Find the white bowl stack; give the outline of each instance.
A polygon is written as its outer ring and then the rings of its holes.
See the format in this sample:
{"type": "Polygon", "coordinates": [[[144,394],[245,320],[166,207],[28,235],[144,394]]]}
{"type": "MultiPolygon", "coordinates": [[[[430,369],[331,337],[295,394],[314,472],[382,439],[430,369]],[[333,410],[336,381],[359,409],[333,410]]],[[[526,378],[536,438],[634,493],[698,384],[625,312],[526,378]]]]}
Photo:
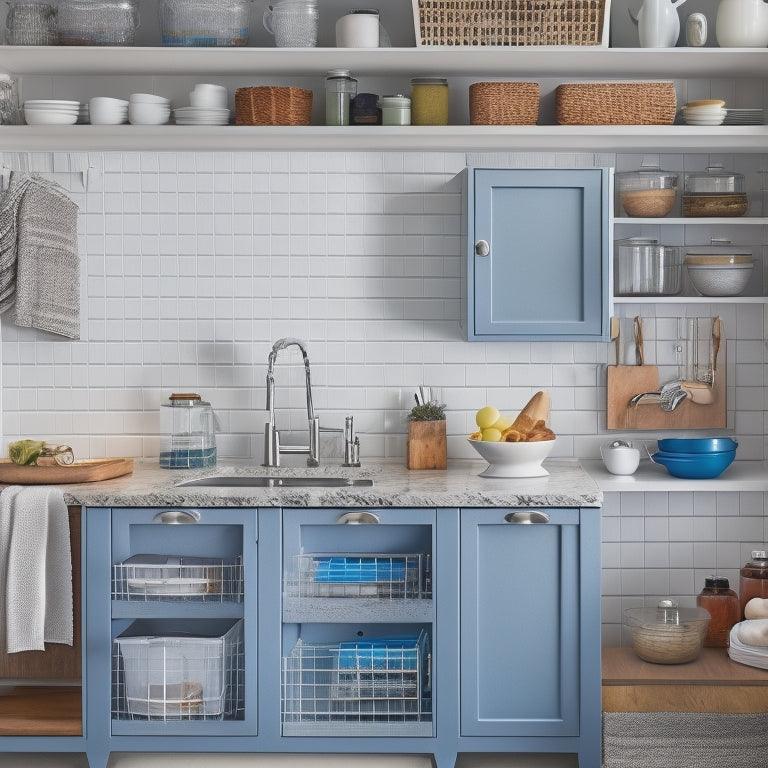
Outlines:
{"type": "Polygon", "coordinates": [[[228,91],[224,86],[203,83],[196,84],[189,94],[190,106],[174,109],[174,120],[179,125],[225,125],[229,123],[230,113],[228,106],[228,91]]]}
{"type": "Polygon", "coordinates": [[[77,122],[80,109],[80,101],[56,100],[28,100],[23,103],[23,111],[26,124],[31,125],[73,125],[77,122]]]}
{"type": "Polygon", "coordinates": [[[152,94],[136,93],[130,95],[128,105],[128,121],[133,125],[159,125],[168,123],[170,118],[171,104],[170,99],[152,94]]]}
{"type": "Polygon", "coordinates": [[[726,117],[727,113],[725,106],[725,101],[714,99],[707,99],[688,102],[683,108],[682,112],[685,122],[689,125],[710,126],[721,125],[726,117]]]}
{"type": "Polygon", "coordinates": [[[110,97],[93,97],[88,101],[89,113],[89,120],[92,125],[118,125],[128,122],[128,102],[124,100],[110,97]]]}

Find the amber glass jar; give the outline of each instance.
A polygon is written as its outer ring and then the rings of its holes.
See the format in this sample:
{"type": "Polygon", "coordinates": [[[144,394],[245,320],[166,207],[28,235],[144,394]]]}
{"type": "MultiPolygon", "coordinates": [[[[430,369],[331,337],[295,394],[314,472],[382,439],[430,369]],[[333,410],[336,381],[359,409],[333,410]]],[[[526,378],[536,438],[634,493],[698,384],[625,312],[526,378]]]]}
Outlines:
{"type": "Polygon", "coordinates": [[[741,618],[741,610],[738,597],[735,591],[731,589],[727,578],[718,576],[710,576],[705,579],[705,586],[697,597],[697,606],[705,609],[710,613],[711,619],[703,645],[707,647],[727,647],[730,630],[741,618]]]}
{"type": "Polygon", "coordinates": [[[441,78],[424,77],[426,78],[412,78],[411,83],[412,88],[411,101],[411,124],[416,125],[448,125],[448,80],[441,78]]]}
{"type": "Polygon", "coordinates": [[[768,552],[761,550],[751,551],[751,559],[740,569],[740,585],[739,589],[740,617],[744,619],[744,607],[753,597],[768,598],[768,552]]]}

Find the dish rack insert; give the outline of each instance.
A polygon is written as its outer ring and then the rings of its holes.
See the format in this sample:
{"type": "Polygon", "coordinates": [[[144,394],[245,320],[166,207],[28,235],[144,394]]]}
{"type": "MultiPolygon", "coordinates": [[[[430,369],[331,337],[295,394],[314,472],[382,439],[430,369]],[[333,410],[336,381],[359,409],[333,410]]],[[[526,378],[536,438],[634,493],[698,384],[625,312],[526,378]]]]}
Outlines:
{"type": "Polygon", "coordinates": [[[428,632],[421,630],[418,635],[350,641],[333,644],[306,644],[300,639],[283,662],[283,723],[362,722],[390,723],[431,722],[431,655],[428,632]]]}
{"type": "Polygon", "coordinates": [[[186,600],[213,602],[241,602],[243,597],[243,577],[241,557],[225,559],[147,554],[136,554],[113,566],[112,598],[116,600],[143,601],[186,600]]]}
{"type": "Polygon", "coordinates": [[[326,597],[396,599],[431,599],[432,588],[431,575],[431,558],[429,554],[342,554],[310,553],[293,556],[292,569],[284,575],[284,589],[287,597],[317,598],[326,597]]]}

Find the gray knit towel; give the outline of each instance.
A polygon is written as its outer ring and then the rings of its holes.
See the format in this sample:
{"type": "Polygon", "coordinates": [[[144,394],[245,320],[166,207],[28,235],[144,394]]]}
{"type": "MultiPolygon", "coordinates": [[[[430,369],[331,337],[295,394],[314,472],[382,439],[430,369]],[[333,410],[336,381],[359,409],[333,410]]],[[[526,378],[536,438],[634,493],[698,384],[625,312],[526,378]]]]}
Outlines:
{"type": "Polygon", "coordinates": [[[80,334],[80,269],[77,239],[77,206],[58,185],[39,176],[13,173],[8,190],[0,203],[0,312],[15,303],[15,325],[35,328],[77,339],[80,334]],[[12,260],[15,264],[15,297],[9,294],[9,286],[12,260]]]}

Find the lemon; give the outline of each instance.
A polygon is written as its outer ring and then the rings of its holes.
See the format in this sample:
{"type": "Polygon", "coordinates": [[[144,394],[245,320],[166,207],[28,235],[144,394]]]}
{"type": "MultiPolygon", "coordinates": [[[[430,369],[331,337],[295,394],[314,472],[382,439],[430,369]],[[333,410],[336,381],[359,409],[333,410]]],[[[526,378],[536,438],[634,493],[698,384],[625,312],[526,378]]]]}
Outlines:
{"type": "Polygon", "coordinates": [[[512,419],[507,416],[502,414],[496,421],[492,426],[498,430],[503,431],[512,425],[512,419]]]}
{"type": "Polygon", "coordinates": [[[482,430],[482,440],[488,442],[499,442],[501,438],[501,431],[494,427],[490,427],[482,430]]]}
{"type": "Polygon", "coordinates": [[[476,416],[476,425],[482,430],[493,427],[500,416],[499,410],[492,406],[487,406],[477,411],[476,416]]]}

